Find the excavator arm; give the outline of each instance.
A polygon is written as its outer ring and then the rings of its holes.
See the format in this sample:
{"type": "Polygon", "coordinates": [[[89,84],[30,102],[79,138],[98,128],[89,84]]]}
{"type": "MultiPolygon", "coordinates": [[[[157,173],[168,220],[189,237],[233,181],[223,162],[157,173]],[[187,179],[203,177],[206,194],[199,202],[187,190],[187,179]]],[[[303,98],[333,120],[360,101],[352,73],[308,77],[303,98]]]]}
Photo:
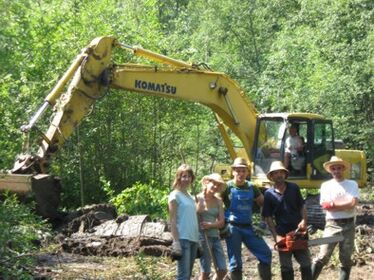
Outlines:
{"type": "Polygon", "coordinates": [[[111,88],[140,93],[147,95],[197,102],[210,108],[215,114],[222,135],[232,157],[236,156],[235,151],[227,133],[228,128],[240,139],[246,152],[247,159],[251,160],[251,151],[254,141],[257,112],[237,83],[222,73],[201,69],[197,66],[137,47],[133,47],[121,44],[111,37],[101,37],[93,40],[78,56],[45,100],[43,104],[27,125],[22,127],[23,132],[27,132],[35,127],[37,122],[48,107],[53,106],[56,112],[47,132],[42,134],[43,139],[36,155],[25,154],[18,157],[12,172],[24,174],[33,173],[47,173],[52,156],[60,149],[95,103],[99,99],[111,88]],[[124,49],[131,51],[133,55],[143,57],[152,62],[158,62],[157,66],[144,65],[127,63],[121,64],[114,64],[112,52],[119,49],[124,49]],[[68,90],[64,92],[69,80],[68,90]]]}
{"type": "Polygon", "coordinates": [[[20,128],[26,134],[33,130],[38,131],[42,136],[37,153],[26,151],[18,156],[11,171],[6,174],[0,174],[0,190],[9,190],[21,195],[28,194],[33,194],[36,202],[36,210],[42,216],[54,220],[60,217],[58,210],[61,187],[59,178],[49,174],[49,167],[54,156],[61,148],[84,118],[91,110],[96,101],[106,95],[109,89],[120,89],[125,94],[130,91],[148,95],[189,101],[199,103],[211,108],[214,114],[224,141],[232,158],[238,154],[229,134],[230,130],[241,140],[246,157],[250,160],[254,138],[257,113],[252,104],[248,101],[239,85],[223,73],[214,72],[196,65],[175,59],[140,48],[121,44],[112,37],[101,37],[93,40],[75,59],[72,64],[45,99],[43,103],[27,124],[20,128]],[[113,51],[128,50],[135,56],[143,57],[155,65],[146,65],[126,63],[115,63],[113,59],[113,51]],[[48,109],[53,109],[53,116],[46,132],[41,131],[37,125],[40,120],[48,109]]]}

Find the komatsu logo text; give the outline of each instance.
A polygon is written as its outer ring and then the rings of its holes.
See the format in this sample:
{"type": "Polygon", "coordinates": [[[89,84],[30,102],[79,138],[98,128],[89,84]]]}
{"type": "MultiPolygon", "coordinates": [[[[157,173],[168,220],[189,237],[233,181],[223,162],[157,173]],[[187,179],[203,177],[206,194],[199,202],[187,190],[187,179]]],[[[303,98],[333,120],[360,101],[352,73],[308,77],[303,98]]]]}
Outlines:
{"type": "Polygon", "coordinates": [[[139,80],[135,80],[135,89],[139,89],[157,92],[169,94],[176,94],[177,88],[174,86],[169,85],[166,83],[161,84],[157,83],[139,80]]]}

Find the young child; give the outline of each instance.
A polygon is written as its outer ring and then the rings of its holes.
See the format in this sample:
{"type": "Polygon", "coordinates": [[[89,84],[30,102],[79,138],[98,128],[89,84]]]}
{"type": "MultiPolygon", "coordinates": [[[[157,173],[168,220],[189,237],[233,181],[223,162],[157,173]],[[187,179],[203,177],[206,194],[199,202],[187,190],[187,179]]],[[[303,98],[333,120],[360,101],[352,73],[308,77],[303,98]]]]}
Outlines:
{"type": "Polygon", "coordinates": [[[172,253],[174,256],[178,256],[177,273],[177,280],[189,280],[191,277],[193,266],[197,253],[199,239],[198,222],[196,212],[196,206],[194,198],[189,194],[188,189],[193,182],[195,177],[191,167],[183,163],[177,170],[173,186],[173,190],[169,195],[168,199],[169,213],[171,228],[171,233],[173,238],[172,253]]]}
{"type": "Polygon", "coordinates": [[[224,252],[221,243],[218,230],[224,226],[224,214],[223,203],[221,199],[217,197],[217,194],[222,192],[225,188],[226,184],[218,173],[214,173],[203,177],[202,182],[202,192],[197,197],[197,210],[200,222],[200,239],[203,249],[203,253],[200,259],[200,264],[201,272],[199,280],[203,280],[208,279],[211,272],[211,266],[212,260],[216,270],[216,279],[220,280],[224,278],[227,272],[224,252]]]}

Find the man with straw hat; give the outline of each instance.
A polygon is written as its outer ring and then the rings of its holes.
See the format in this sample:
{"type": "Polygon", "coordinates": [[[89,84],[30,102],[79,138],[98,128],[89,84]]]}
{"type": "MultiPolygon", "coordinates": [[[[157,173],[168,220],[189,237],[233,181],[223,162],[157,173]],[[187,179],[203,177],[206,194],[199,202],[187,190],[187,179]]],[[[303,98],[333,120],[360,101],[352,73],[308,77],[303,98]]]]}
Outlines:
{"type": "MultiPolygon", "coordinates": [[[[266,190],[264,197],[264,203],[262,215],[267,223],[276,243],[284,239],[287,233],[297,230],[301,230],[305,231],[307,228],[307,216],[305,204],[298,185],[285,181],[288,176],[289,172],[285,167],[281,161],[273,161],[267,174],[268,179],[273,183],[272,187],[266,190]]],[[[281,270],[281,275],[283,280],[294,280],[294,272],[292,262],[292,255],[300,265],[301,277],[304,280],[310,280],[312,275],[311,272],[311,260],[310,253],[308,249],[288,251],[278,251],[281,270]]]]}
{"type": "Polygon", "coordinates": [[[242,280],[242,265],[241,248],[243,243],[258,260],[259,262],[258,266],[259,278],[263,280],[271,279],[271,264],[272,254],[270,249],[262,237],[258,236],[252,226],[252,208],[255,201],[261,207],[263,203],[263,195],[250,181],[246,180],[249,174],[248,162],[243,158],[240,157],[235,159],[232,165],[232,169],[233,179],[227,183],[228,186],[223,194],[223,199],[225,207],[225,218],[228,225],[229,236],[226,238],[227,250],[229,261],[230,278],[233,280],[242,280]]]}
{"type": "Polygon", "coordinates": [[[323,236],[325,237],[337,235],[344,235],[344,240],[339,242],[321,245],[319,254],[315,260],[312,267],[313,279],[317,279],[322,269],[328,262],[336,245],[339,244],[339,259],[341,264],[340,273],[340,280],[345,280],[349,279],[350,272],[352,264],[351,257],[354,248],[355,228],[355,209],[358,202],[359,194],[358,184],[355,181],[344,179],[344,171],[350,170],[350,163],[336,156],[332,156],[330,160],[322,165],[326,171],[332,175],[332,179],[325,182],[321,185],[320,194],[320,203],[322,207],[326,212],[326,224],[323,236]]]}

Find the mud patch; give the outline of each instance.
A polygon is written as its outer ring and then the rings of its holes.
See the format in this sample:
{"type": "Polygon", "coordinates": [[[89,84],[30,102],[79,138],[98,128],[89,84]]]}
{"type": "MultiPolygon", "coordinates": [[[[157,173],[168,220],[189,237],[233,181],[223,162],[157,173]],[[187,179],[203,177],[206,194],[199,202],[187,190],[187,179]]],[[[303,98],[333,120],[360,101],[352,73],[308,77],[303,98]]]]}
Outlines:
{"type": "Polygon", "coordinates": [[[145,253],[146,255],[157,256],[166,256],[170,255],[170,251],[169,247],[172,243],[171,240],[166,240],[144,237],[137,238],[115,237],[84,237],[80,238],[66,238],[61,245],[63,251],[70,253],[88,256],[90,255],[99,256],[125,257],[137,255],[141,252],[145,253]]]}
{"type": "Polygon", "coordinates": [[[94,227],[101,224],[106,221],[114,219],[117,217],[117,213],[116,209],[113,205],[109,204],[96,204],[92,205],[86,206],[68,214],[62,219],[61,223],[57,226],[56,231],[60,233],[65,236],[69,236],[77,232],[88,232],[94,227]]]}
{"type": "Polygon", "coordinates": [[[118,217],[114,207],[107,204],[86,207],[73,213],[66,218],[66,224],[61,227],[61,233],[54,238],[60,245],[63,252],[87,256],[119,256],[124,257],[137,255],[141,252],[147,255],[156,256],[166,256],[170,255],[170,246],[172,243],[172,238],[171,234],[168,230],[168,224],[164,221],[154,222],[146,215],[129,216],[125,214],[118,217]]]}

